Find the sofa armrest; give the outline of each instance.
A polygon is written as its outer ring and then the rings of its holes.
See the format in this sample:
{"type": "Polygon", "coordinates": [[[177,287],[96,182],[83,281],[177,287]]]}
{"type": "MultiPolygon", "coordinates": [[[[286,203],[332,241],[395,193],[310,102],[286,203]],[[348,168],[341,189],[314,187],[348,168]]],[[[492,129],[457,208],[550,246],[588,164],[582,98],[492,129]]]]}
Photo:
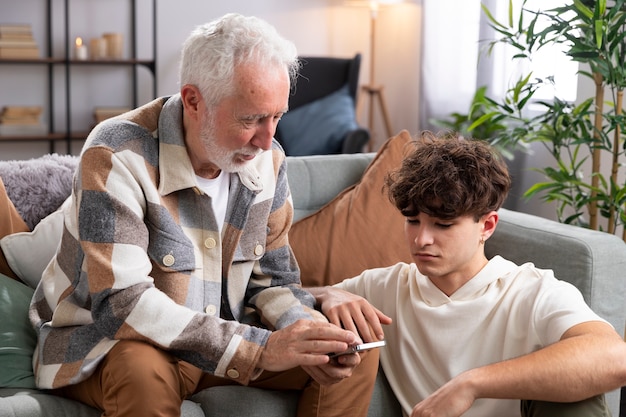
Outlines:
{"type": "Polygon", "coordinates": [[[356,129],[352,130],[347,133],[343,142],[341,152],[345,154],[359,153],[363,151],[364,146],[369,142],[370,138],[370,133],[367,129],[361,128],[356,129]]]}
{"type": "Polygon", "coordinates": [[[516,263],[533,262],[537,267],[554,270],[556,277],[574,284],[582,293],[585,300],[595,312],[610,322],[623,337],[626,317],[625,297],[626,291],[626,243],[614,235],[565,224],[532,215],[500,209],[500,221],[493,236],[487,241],[486,250],[488,258],[498,254],[516,263]]]}

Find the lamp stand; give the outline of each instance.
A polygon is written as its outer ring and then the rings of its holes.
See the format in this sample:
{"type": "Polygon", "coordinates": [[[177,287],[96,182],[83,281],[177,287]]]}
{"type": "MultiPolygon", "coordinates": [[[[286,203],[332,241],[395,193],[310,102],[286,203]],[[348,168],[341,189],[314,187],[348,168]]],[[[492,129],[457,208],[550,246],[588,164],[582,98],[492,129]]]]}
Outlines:
{"type": "MultiPolygon", "coordinates": [[[[377,103],[381,112],[387,135],[390,138],[393,134],[386,104],[383,94],[383,86],[375,84],[375,35],[376,21],[378,9],[376,2],[371,2],[370,35],[370,83],[361,87],[362,91],[367,94],[369,99],[368,128],[372,135],[374,126],[374,119],[376,105],[377,103]]],[[[368,146],[368,151],[373,152],[373,141],[371,137],[368,146]]]]}

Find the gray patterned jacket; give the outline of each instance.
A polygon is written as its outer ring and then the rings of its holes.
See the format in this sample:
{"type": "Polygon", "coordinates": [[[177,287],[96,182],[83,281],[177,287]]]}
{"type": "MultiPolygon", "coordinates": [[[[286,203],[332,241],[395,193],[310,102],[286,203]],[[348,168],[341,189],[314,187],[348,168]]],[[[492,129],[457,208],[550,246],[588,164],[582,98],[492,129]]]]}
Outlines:
{"type": "Polygon", "coordinates": [[[231,175],[226,221],[220,236],[209,197],[199,190],[183,140],[180,96],[160,99],[97,126],[88,137],[74,181],[70,203],[64,213],[64,231],[59,251],[46,270],[31,303],[30,318],[38,333],[38,345],[34,360],[35,379],[40,388],[60,387],[84,380],[117,341],[124,339],[142,340],[160,347],[210,373],[246,384],[258,371],[256,365],[271,329],[283,328],[301,318],[325,320],[314,308],[314,299],[301,288],[298,268],[287,239],[293,213],[286,175],[285,156],[278,145],[256,157],[243,172],[231,175]]]}

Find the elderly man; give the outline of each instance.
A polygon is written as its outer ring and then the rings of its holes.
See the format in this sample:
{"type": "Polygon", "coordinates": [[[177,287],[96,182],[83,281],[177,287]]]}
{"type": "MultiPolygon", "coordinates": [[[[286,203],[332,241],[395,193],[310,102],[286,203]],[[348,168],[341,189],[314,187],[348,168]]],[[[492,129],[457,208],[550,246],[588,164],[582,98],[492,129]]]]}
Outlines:
{"type": "Polygon", "coordinates": [[[359,341],[355,334],[330,323],[314,307],[314,298],[300,287],[299,271],[286,237],[293,217],[283,152],[273,139],[277,123],[287,110],[289,90],[298,68],[296,48],[277,34],[274,28],[259,19],[231,14],[197,28],[183,44],[179,94],[156,100],[119,117],[101,123],[91,133],[81,155],[59,251],[47,269],[32,301],[31,318],[39,334],[34,367],[38,386],[102,409],[105,416],[179,416],[181,401],[208,386],[238,384],[281,389],[302,388],[299,415],[334,416],[365,416],[377,369],[377,355],[346,355],[333,362],[325,353],[342,350],[359,341]]]}

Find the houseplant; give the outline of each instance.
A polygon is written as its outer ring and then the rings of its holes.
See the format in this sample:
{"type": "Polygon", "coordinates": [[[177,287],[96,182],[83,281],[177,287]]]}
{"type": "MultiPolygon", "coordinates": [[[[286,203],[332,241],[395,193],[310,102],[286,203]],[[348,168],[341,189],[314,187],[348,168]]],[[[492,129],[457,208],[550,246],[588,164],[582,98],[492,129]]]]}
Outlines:
{"type": "Polygon", "coordinates": [[[624,65],[626,53],[626,12],[623,0],[616,0],[608,4],[606,0],[575,0],[571,3],[547,11],[532,11],[525,8],[526,0],[522,0],[522,7],[517,11],[509,0],[508,22],[499,22],[483,4],[483,10],[497,36],[486,43],[488,53],[496,44],[508,44],[515,50],[514,60],[530,60],[537,51],[550,45],[560,44],[570,58],[580,63],[580,75],[594,81],[595,94],[576,103],[568,102],[557,97],[552,101],[533,101],[533,95],[542,84],[553,80],[534,78],[530,72],[523,75],[512,85],[502,99],[492,99],[483,91],[473,102],[468,114],[470,123],[464,122],[469,133],[476,137],[482,125],[506,126],[506,129],[490,129],[491,137],[484,138],[500,148],[510,149],[534,142],[542,143],[553,157],[554,166],[538,169],[547,179],[526,190],[525,197],[539,195],[543,200],[555,202],[559,221],[617,234],[621,228],[622,238],[626,241],[626,187],[621,170],[625,162],[624,144],[626,123],[622,110],[623,89],[626,84],[626,69],[624,65]],[[526,110],[531,101],[543,107],[537,116],[529,116],[526,110]]]}

